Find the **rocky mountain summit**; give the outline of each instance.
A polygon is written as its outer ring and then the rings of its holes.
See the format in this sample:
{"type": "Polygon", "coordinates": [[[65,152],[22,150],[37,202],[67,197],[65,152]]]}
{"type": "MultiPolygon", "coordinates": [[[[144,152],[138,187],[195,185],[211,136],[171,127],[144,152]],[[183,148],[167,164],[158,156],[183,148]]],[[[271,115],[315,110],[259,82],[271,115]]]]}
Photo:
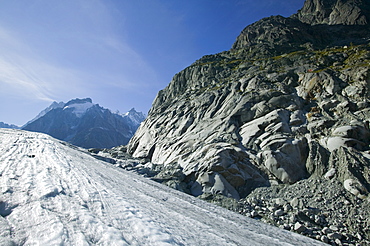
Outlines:
{"type": "Polygon", "coordinates": [[[300,10],[296,16],[300,21],[313,25],[321,24],[338,25],[365,25],[369,24],[370,18],[370,9],[366,0],[344,0],[340,1],[334,0],[310,0],[305,2],[304,7],[300,10]]]}
{"type": "Polygon", "coordinates": [[[329,243],[349,245],[355,243],[370,245],[369,203],[370,179],[370,133],[369,129],[370,111],[370,33],[369,16],[370,2],[358,0],[306,0],[304,7],[291,17],[274,16],[266,18],[248,26],[243,30],[230,50],[213,55],[204,56],[176,75],[165,89],[159,92],[146,119],[129,143],[128,151],[134,158],[144,158],[149,162],[140,164],[153,178],[185,192],[222,204],[230,204],[240,212],[329,243]],[[227,197],[240,200],[231,203],[227,197]]]}
{"type": "Polygon", "coordinates": [[[26,130],[46,133],[58,139],[66,141],[80,147],[89,148],[109,148],[127,143],[133,135],[140,124],[145,118],[143,114],[132,109],[124,115],[113,113],[108,109],[103,108],[98,104],[94,104],[90,98],[83,99],[74,99],[66,103],[62,102],[54,102],[37,116],[21,128],[26,130]]]}

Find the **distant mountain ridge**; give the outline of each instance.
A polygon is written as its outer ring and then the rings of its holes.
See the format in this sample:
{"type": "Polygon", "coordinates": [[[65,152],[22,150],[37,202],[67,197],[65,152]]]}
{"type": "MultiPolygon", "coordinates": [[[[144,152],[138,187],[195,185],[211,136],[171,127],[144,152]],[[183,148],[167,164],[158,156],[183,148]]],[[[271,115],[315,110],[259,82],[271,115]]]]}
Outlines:
{"type": "Polygon", "coordinates": [[[13,124],[9,124],[2,122],[0,122],[0,128],[6,128],[15,129],[19,129],[21,128],[13,124]]]}
{"type": "Polygon", "coordinates": [[[37,116],[22,127],[23,130],[47,133],[55,138],[69,142],[74,145],[86,148],[110,148],[115,146],[127,144],[130,139],[133,135],[140,124],[145,118],[144,114],[133,109],[125,114],[112,113],[109,109],[105,109],[98,104],[94,104],[90,98],[80,99],[76,98],[67,102],[54,102],[44,110],[40,112],[37,116]]]}

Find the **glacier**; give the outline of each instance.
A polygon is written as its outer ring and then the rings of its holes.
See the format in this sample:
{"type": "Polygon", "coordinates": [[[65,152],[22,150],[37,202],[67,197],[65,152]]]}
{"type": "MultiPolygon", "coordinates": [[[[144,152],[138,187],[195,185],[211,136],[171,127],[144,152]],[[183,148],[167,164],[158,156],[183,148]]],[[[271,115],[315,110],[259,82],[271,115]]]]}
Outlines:
{"type": "Polygon", "coordinates": [[[87,151],[41,133],[10,129],[0,129],[0,245],[321,245],[321,242],[253,220],[170,188],[92,157],[87,151]]]}
{"type": "Polygon", "coordinates": [[[71,108],[73,113],[79,118],[80,118],[85,114],[87,110],[94,106],[94,104],[89,102],[84,102],[86,103],[77,103],[69,105],[64,107],[63,110],[71,108]]]}

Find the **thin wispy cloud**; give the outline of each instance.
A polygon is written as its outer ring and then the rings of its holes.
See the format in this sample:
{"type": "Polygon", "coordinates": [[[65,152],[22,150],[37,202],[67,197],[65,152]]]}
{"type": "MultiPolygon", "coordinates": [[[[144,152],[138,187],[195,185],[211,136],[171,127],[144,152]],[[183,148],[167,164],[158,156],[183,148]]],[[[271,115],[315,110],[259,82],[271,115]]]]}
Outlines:
{"type": "Polygon", "coordinates": [[[7,59],[1,56],[0,59],[0,84],[3,89],[1,93],[13,94],[23,98],[43,100],[48,101],[53,101],[60,97],[71,90],[78,91],[78,87],[84,85],[80,78],[76,74],[77,72],[53,66],[37,60],[13,55],[14,59],[7,59]],[[68,81],[74,82],[68,85],[68,81]]]}
{"type": "MultiPolygon", "coordinates": [[[[110,0],[66,0],[60,1],[38,0],[0,1],[0,121],[18,124],[24,123],[50,104],[50,100],[65,101],[78,97],[91,97],[95,102],[113,110],[117,109],[123,112],[133,107],[144,112],[148,111],[158,91],[166,86],[174,75],[203,55],[214,53],[229,49],[236,37],[248,22],[278,11],[274,9],[268,9],[268,0],[257,3],[253,9],[248,5],[238,5],[239,0],[222,1],[203,0],[176,1],[160,0],[147,1],[143,0],[132,1],[110,0]]],[[[297,0],[281,0],[274,8],[290,5],[297,0]]]]}
{"type": "Polygon", "coordinates": [[[25,98],[52,101],[58,96],[58,93],[63,92],[63,84],[67,81],[73,81],[77,83],[79,79],[77,75],[67,69],[54,66],[42,60],[20,37],[0,26],[0,46],[4,48],[0,55],[0,85],[2,89],[0,93],[17,96],[25,98]]]}
{"type": "Polygon", "coordinates": [[[14,95],[39,99],[39,100],[54,101],[50,96],[51,93],[46,84],[32,71],[26,69],[21,66],[8,62],[4,60],[0,60],[0,81],[2,89],[2,93],[12,94],[14,95]]]}
{"type": "MultiPolygon", "coordinates": [[[[12,24],[7,26],[6,22],[0,20],[0,44],[4,52],[0,55],[0,84],[4,89],[1,93],[19,94],[20,96],[50,101],[66,98],[72,90],[76,95],[80,91],[88,92],[94,94],[94,88],[101,88],[99,83],[114,87],[124,88],[128,90],[139,89],[141,74],[145,74],[154,77],[156,72],[138,55],[136,51],[114,32],[116,28],[111,9],[101,1],[96,0],[92,1],[80,0],[78,1],[63,1],[63,5],[59,2],[54,5],[47,4],[44,10],[49,16],[52,12],[56,17],[47,23],[43,17],[35,16],[40,14],[36,2],[25,15],[25,26],[12,24]],[[27,23],[27,18],[35,17],[34,23],[27,23]],[[6,29],[11,26],[15,31],[11,32],[6,29]],[[50,32],[49,36],[43,35],[50,32]]],[[[37,2],[40,6],[43,1],[37,2]]]]}

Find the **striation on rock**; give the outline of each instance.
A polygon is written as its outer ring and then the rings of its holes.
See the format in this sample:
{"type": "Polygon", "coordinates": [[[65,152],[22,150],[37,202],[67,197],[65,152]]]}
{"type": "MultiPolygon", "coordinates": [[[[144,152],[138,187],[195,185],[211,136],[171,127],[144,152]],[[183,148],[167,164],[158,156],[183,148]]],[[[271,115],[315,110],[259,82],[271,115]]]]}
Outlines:
{"type": "MultiPolygon", "coordinates": [[[[370,47],[367,40],[370,36],[368,22],[357,22],[367,17],[369,4],[361,1],[329,1],[324,4],[320,1],[307,0],[304,6],[296,15],[286,18],[279,16],[266,18],[247,27],[242,32],[230,51],[204,57],[174,76],[170,84],[158,94],[146,119],[128,145],[128,151],[135,157],[147,158],[150,162],[166,166],[175,163],[180,166],[188,181],[187,185],[193,195],[200,195],[204,193],[221,194],[235,198],[244,197],[256,187],[277,183],[292,183],[313,175],[325,175],[330,168],[336,168],[339,172],[354,173],[349,166],[339,170],[340,163],[331,164],[335,158],[346,160],[350,154],[363,156],[354,160],[367,171],[369,158],[364,153],[369,150],[369,113],[368,106],[370,87],[369,69],[370,59],[370,47]],[[341,19],[350,18],[354,13],[342,8],[340,4],[359,9],[360,16],[350,23],[339,23],[341,19]],[[341,28],[350,27],[353,31],[349,33],[341,31],[329,33],[340,24],[341,28]],[[327,35],[331,35],[329,41],[323,41],[327,35]],[[316,48],[332,44],[323,50],[316,48]],[[272,35],[276,30],[280,35],[272,35]],[[358,45],[352,44],[355,39],[358,45]],[[344,45],[335,46],[350,41],[344,45]]],[[[360,178],[366,190],[370,188],[368,175],[360,178]]]]}
{"type": "MultiPolygon", "coordinates": [[[[213,55],[205,56],[174,76],[169,85],[157,95],[147,118],[130,141],[127,152],[136,158],[144,158],[157,167],[161,165],[161,173],[176,166],[183,175],[180,179],[174,178],[176,186],[189,193],[207,199],[211,197],[217,200],[219,195],[245,200],[263,187],[287,186],[316,179],[324,183],[333,182],[341,193],[361,199],[366,203],[370,189],[370,107],[370,47],[369,2],[358,0],[306,0],[304,7],[296,14],[290,17],[275,16],[263,19],[247,27],[243,30],[230,50],[213,55]]],[[[310,234],[308,227],[324,225],[323,218],[312,212],[299,213],[288,222],[283,220],[279,226],[310,234]],[[307,224],[296,223],[297,219],[307,224]]],[[[298,198],[291,205],[274,209],[263,219],[275,224],[278,217],[288,216],[289,209],[303,208],[302,202],[298,198]]],[[[310,235],[322,241],[334,243],[349,237],[320,233],[310,235]]],[[[266,212],[254,207],[246,213],[254,218],[266,212]]],[[[335,203],[318,195],[317,202],[335,203]]],[[[360,237],[369,239],[370,235],[363,232],[360,237]]],[[[348,209],[342,212],[349,215],[353,212],[348,209]]]]}

